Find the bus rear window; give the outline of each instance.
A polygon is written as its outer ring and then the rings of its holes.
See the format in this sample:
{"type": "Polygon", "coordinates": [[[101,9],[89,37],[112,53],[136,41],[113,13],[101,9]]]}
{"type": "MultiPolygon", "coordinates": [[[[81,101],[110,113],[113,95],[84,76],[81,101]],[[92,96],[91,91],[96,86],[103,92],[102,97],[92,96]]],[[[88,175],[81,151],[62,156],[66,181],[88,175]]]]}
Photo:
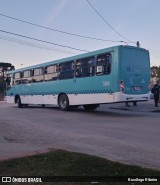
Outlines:
{"type": "Polygon", "coordinates": [[[111,72],[111,54],[109,53],[105,53],[107,54],[98,55],[97,58],[96,73],[96,75],[103,75],[110,74],[111,72]]]}

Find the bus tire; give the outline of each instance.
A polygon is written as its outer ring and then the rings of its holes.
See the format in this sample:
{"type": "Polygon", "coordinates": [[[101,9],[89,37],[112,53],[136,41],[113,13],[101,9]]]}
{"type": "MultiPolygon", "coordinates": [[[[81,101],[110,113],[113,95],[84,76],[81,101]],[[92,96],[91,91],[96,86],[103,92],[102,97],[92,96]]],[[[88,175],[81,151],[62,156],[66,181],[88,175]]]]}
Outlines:
{"type": "Polygon", "coordinates": [[[61,94],[58,99],[58,103],[60,110],[64,111],[69,110],[69,100],[66,94],[61,94]]]}
{"type": "Polygon", "coordinates": [[[137,101],[134,101],[133,104],[133,106],[137,106],[137,101]]]}
{"type": "Polygon", "coordinates": [[[83,105],[84,109],[87,111],[92,111],[96,109],[99,105],[100,104],[90,104],[86,105],[83,105]]]}
{"type": "Polygon", "coordinates": [[[22,105],[20,96],[18,96],[17,101],[18,107],[20,108],[24,107],[22,105]]]}

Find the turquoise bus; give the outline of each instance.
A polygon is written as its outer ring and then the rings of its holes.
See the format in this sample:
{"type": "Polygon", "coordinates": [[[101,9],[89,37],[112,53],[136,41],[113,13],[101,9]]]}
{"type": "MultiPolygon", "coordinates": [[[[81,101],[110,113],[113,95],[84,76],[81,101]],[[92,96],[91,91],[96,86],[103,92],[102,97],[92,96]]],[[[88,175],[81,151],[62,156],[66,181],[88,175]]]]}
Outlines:
{"type": "Polygon", "coordinates": [[[101,104],[124,102],[132,102],[145,101],[149,100],[149,89],[148,87],[150,79],[150,59],[148,50],[142,48],[131,46],[122,46],[120,45],[91,52],[40,64],[8,72],[7,77],[7,92],[6,94],[8,103],[17,103],[20,108],[24,106],[24,105],[33,104],[45,106],[46,105],[58,105],[61,110],[67,110],[71,107],[76,106],[82,106],[87,110],[94,110],[101,104]]]}

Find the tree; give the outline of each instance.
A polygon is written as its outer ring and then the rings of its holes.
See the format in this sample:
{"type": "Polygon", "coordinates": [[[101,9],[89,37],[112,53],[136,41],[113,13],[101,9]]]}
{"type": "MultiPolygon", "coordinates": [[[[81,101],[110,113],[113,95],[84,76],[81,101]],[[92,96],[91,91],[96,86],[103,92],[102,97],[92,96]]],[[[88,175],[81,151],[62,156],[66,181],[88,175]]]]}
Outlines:
{"type": "Polygon", "coordinates": [[[151,69],[151,76],[152,78],[157,77],[155,78],[160,78],[160,65],[159,67],[157,66],[152,66],[151,69]]]}
{"type": "Polygon", "coordinates": [[[7,72],[15,69],[15,67],[10,63],[6,63],[0,62],[0,73],[2,77],[1,76],[0,84],[1,82],[0,86],[1,90],[0,91],[4,96],[5,92],[5,86],[6,88],[5,84],[6,86],[5,80],[5,76],[7,72]]]}
{"type": "Polygon", "coordinates": [[[0,78],[0,94],[3,94],[3,80],[1,75],[0,78]]]}
{"type": "Polygon", "coordinates": [[[0,62],[0,73],[1,73],[3,77],[3,79],[7,71],[13,70],[16,68],[10,63],[6,63],[0,62]]]}
{"type": "Polygon", "coordinates": [[[160,80],[160,66],[159,66],[157,71],[157,75],[160,80]]]}

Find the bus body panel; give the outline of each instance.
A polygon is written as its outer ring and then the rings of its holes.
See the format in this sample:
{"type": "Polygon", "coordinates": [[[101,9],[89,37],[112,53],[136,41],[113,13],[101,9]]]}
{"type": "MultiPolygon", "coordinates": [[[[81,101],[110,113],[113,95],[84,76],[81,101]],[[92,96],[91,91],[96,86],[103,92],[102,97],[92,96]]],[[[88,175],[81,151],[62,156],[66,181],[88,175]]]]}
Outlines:
{"type": "MultiPolygon", "coordinates": [[[[112,58],[111,65],[111,73],[104,75],[97,75],[84,77],[82,78],[78,77],[74,77],[70,79],[59,79],[51,81],[46,81],[34,83],[23,84],[15,85],[9,88],[7,92],[7,103],[15,103],[15,98],[17,94],[21,99],[21,103],[26,104],[49,104],[58,105],[58,99],[59,95],[65,93],[68,97],[70,105],[98,104],[107,103],[112,103],[130,101],[143,101],[149,99],[149,94],[148,87],[150,75],[150,71],[149,54],[147,50],[139,48],[127,46],[115,46],[117,47],[108,48],[93,52],[55,61],[25,68],[9,72],[9,74],[36,68],[43,67],[58,63],[59,64],[70,61],[75,61],[82,58],[94,56],[95,58],[99,55],[105,53],[111,53],[112,58]],[[124,93],[120,91],[120,83],[121,79],[124,83],[125,87],[124,93]]],[[[96,65],[95,68],[96,71],[96,65]]]]}
{"type": "Polygon", "coordinates": [[[150,80],[150,71],[149,54],[146,50],[138,49],[140,48],[135,49],[131,48],[126,48],[122,47],[121,49],[120,47],[120,79],[124,81],[125,89],[124,93],[127,94],[133,94],[137,95],[142,94],[149,93],[148,85],[150,80]]]}

